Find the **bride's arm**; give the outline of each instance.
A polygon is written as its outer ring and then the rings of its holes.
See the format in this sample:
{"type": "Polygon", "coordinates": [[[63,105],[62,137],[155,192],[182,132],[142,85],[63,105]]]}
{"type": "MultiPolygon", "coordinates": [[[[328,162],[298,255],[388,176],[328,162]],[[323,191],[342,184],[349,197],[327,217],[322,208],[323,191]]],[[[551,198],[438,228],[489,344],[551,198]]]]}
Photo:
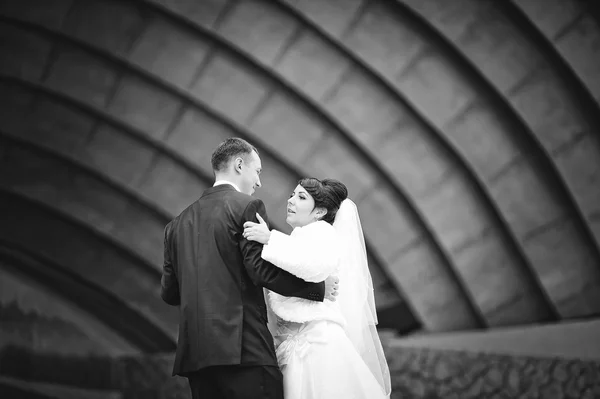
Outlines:
{"type": "Polygon", "coordinates": [[[288,235],[272,229],[269,240],[262,250],[262,258],[282,269],[306,281],[311,282],[323,281],[336,270],[339,259],[339,254],[336,235],[333,226],[325,222],[317,222],[304,228],[297,234],[288,235]]]}

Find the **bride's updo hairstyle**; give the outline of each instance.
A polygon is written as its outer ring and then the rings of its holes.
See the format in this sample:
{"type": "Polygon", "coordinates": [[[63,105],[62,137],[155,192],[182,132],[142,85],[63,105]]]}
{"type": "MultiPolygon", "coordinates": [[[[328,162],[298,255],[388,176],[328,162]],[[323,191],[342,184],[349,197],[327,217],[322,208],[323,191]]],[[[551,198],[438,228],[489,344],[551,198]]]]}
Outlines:
{"type": "Polygon", "coordinates": [[[345,185],[339,181],[334,179],[325,179],[321,180],[314,178],[303,178],[297,183],[300,185],[311,195],[315,203],[315,207],[325,208],[327,212],[325,216],[320,220],[333,224],[336,214],[341,204],[348,196],[348,191],[345,185]]]}

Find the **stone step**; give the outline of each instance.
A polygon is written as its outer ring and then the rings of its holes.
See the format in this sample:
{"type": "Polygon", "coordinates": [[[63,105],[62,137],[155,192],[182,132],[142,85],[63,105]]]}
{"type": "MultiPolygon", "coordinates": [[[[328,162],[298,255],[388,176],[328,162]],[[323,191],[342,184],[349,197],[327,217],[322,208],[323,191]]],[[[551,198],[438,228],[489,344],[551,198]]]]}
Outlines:
{"type": "Polygon", "coordinates": [[[470,331],[429,334],[424,333],[400,338],[385,337],[389,345],[407,347],[421,347],[433,349],[440,349],[459,350],[521,356],[573,358],[577,359],[600,360],[600,319],[585,320],[539,325],[532,325],[513,327],[497,328],[481,331],[470,331]]]}

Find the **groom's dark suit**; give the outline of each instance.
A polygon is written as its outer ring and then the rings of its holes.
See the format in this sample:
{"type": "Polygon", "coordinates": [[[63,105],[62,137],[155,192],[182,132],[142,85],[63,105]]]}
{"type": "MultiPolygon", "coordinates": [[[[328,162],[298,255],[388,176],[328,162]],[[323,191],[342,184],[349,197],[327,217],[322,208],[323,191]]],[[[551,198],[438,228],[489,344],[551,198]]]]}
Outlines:
{"type": "MultiPolygon", "coordinates": [[[[190,377],[190,386],[194,379],[201,379],[201,384],[218,384],[218,380],[236,379],[242,369],[245,375],[239,378],[257,386],[239,387],[243,397],[252,397],[251,389],[269,389],[262,387],[265,369],[275,374],[281,383],[272,337],[267,327],[267,314],[263,293],[264,287],[286,296],[294,296],[323,302],[325,288],[323,283],[307,283],[261,259],[262,244],[244,239],[242,235],[244,221],[257,221],[257,212],[268,222],[263,202],[237,191],[233,186],[226,184],[207,189],[200,198],[166,226],[161,296],[166,303],[179,306],[180,321],[178,343],[173,374],[190,377]],[[276,366],[266,368],[249,366],[276,366]],[[256,376],[248,375],[255,372],[256,376]]],[[[267,397],[267,393],[256,392],[261,397],[267,397]]],[[[243,384],[232,380],[231,386],[243,384]]]]}

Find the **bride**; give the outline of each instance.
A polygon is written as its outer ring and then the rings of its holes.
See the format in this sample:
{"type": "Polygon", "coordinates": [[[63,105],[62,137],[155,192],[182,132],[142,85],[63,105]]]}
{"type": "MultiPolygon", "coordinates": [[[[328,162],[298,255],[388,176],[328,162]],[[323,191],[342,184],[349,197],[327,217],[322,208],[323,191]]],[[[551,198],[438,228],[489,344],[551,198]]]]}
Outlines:
{"type": "Polygon", "coordinates": [[[286,399],[355,398],[373,399],[389,397],[391,390],[389,371],[376,328],[377,321],[371,277],[368,268],[364,238],[356,205],[349,199],[345,185],[334,179],[305,178],[300,181],[288,201],[286,222],[294,229],[290,236],[275,230],[270,231],[258,214],[259,223],[245,222],[244,235],[247,239],[263,243],[262,258],[306,281],[313,282],[323,281],[330,275],[338,275],[341,289],[336,301],[312,302],[304,299],[282,296],[274,292],[268,292],[268,303],[275,320],[269,320],[269,327],[274,337],[278,362],[284,377],[284,395],[286,399]]]}

